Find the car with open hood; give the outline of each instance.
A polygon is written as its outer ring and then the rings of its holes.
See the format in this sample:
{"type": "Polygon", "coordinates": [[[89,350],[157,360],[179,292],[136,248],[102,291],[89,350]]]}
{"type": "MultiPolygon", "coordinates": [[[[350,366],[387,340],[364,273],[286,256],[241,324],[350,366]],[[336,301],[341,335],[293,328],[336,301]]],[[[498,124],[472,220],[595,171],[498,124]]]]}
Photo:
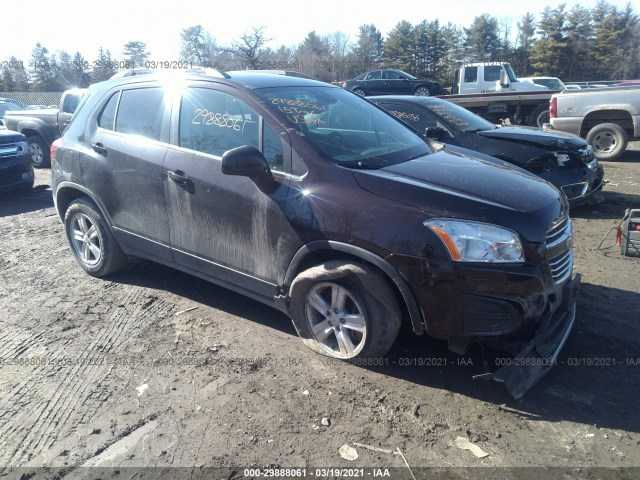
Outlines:
{"type": "Polygon", "coordinates": [[[522,126],[497,126],[461,107],[441,99],[406,96],[377,96],[368,99],[388,111],[408,125],[416,132],[447,144],[465,148],[498,158],[525,169],[552,183],[566,195],[572,208],[585,203],[604,186],[604,169],[594,156],[591,147],[580,137],[562,132],[522,126]]]}
{"type": "Polygon", "coordinates": [[[282,75],[249,74],[200,71],[126,77],[95,84],[86,92],[64,136],[53,145],[52,192],[74,258],[87,273],[101,278],[125,267],[133,256],[163,263],[241,293],[288,314],[305,345],[319,353],[336,359],[355,360],[384,356],[394,343],[403,321],[415,332],[446,340],[453,351],[464,352],[473,342],[507,345],[524,360],[494,372],[495,378],[504,381],[514,396],[521,396],[554,362],[573,325],[579,276],[573,274],[572,230],[566,198],[554,186],[524,170],[509,167],[504,161],[448,152],[429,144],[391,115],[350,91],[318,81],[282,75]]]}

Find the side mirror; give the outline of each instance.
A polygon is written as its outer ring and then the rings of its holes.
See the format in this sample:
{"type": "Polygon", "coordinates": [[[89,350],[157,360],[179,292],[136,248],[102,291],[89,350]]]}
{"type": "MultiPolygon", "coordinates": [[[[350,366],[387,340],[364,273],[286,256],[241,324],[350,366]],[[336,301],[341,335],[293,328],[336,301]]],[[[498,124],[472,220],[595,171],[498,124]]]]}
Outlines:
{"type": "Polygon", "coordinates": [[[227,151],[223,154],[221,167],[222,173],[228,175],[245,176],[251,179],[262,192],[266,194],[272,193],[276,188],[277,184],[274,179],[268,164],[262,153],[255,147],[247,145],[235,148],[227,151]]]}
{"type": "Polygon", "coordinates": [[[509,87],[510,83],[508,78],[507,73],[503,68],[500,72],[500,77],[499,81],[502,88],[503,87],[504,88],[509,87]]]}
{"type": "Polygon", "coordinates": [[[427,127],[425,130],[425,137],[439,141],[446,135],[446,131],[441,127],[427,127]]]}

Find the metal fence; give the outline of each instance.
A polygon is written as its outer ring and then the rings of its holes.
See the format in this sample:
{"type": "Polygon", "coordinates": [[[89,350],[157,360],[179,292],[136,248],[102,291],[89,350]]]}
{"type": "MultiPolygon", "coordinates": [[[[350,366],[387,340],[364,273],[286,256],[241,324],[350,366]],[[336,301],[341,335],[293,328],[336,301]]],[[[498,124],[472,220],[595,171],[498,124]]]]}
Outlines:
{"type": "Polygon", "coordinates": [[[29,106],[37,105],[38,106],[58,106],[63,93],[64,92],[0,92],[0,98],[5,98],[14,100],[19,103],[29,106]]]}

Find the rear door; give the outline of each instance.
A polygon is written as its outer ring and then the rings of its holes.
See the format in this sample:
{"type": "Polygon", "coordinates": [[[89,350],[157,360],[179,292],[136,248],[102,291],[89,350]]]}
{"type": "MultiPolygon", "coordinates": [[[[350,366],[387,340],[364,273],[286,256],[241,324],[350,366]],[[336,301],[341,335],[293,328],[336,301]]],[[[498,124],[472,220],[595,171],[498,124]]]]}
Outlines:
{"type": "Polygon", "coordinates": [[[143,251],[146,255],[165,260],[172,260],[169,244],[169,225],[165,203],[163,177],[163,163],[167,148],[169,111],[165,102],[164,88],[156,86],[141,86],[139,87],[112,91],[96,116],[91,119],[87,128],[87,150],[84,154],[92,157],[92,161],[84,162],[83,181],[101,200],[109,216],[118,240],[126,249],[143,251]]]}
{"type": "Polygon", "coordinates": [[[164,188],[169,216],[173,254],[178,263],[190,269],[204,274],[220,284],[233,286],[251,296],[272,298],[276,294],[275,285],[283,258],[279,252],[285,232],[284,210],[290,181],[284,171],[291,158],[291,151],[286,132],[275,122],[270,123],[259,113],[262,109],[250,99],[231,88],[205,82],[186,87],[180,98],[176,99],[172,121],[172,146],[168,151],[165,164],[164,188]],[[250,144],[262,151],[270,166],[279,187],[272,194],[265,194],[247,177],[224,175],[221,171],[221,157],[226,150],[250,144]]]}

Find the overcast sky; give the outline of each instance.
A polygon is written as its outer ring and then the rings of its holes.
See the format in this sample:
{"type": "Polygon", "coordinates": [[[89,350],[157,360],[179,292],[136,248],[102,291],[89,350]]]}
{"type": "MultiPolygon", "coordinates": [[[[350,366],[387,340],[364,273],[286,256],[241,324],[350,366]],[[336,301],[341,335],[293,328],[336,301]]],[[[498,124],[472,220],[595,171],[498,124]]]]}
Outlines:
{"type": "MultiPolygon", "coordinates": [[[[538,15],[548,5],[554,8],[558,2],[547,0],[532,2],[525,0],[452,0],[448,2],[437,2],[426,0],[404,0],[400,2],[348,2],[344,0],[322,0],[315,2],[284,0],[206,0],[161,2],[146,0],[112,0],[101,2],[86,0],[33,0],[28,3],[9,0],[3,0],[3,23],[0,41],[0,60],[7,60],[12,54],[27,64],[34,46],[38,41],[51,52],[65,50],[73,55],[77,50],[90,62],[96,59],[99,46],[110,50],[113,58],[121,58],[123,45],[130,40],[144,41],[152,55],[149,60],[179,60],[180,31],[186,27],[201,23],[216,39],[218,44],[227,45],[249,31],[251,26],[265,26],[267,37],[273,38],[269,45],[275,48],[280,45],[293,46],[301,43],[310,31],[325,35],[339,30],[348,34],[352,42],[356,42],[359,25],[372,22],[385,35],[402,19],[415,24],[425,19],[431,21],[436,19],[467,27],[476,16],[486,13],[515,23],[528,11],[538,15]],[[377,6],[385,3],[391,7],[383,9],[377,6]]],[[[585,7],[592,7],[597,0],[586,0],[578,2],[567,1],[567,9],[578,3],[585,7]]],[[[623,7],[627,0],[608,0],[611,4],[623,7]]]]}

